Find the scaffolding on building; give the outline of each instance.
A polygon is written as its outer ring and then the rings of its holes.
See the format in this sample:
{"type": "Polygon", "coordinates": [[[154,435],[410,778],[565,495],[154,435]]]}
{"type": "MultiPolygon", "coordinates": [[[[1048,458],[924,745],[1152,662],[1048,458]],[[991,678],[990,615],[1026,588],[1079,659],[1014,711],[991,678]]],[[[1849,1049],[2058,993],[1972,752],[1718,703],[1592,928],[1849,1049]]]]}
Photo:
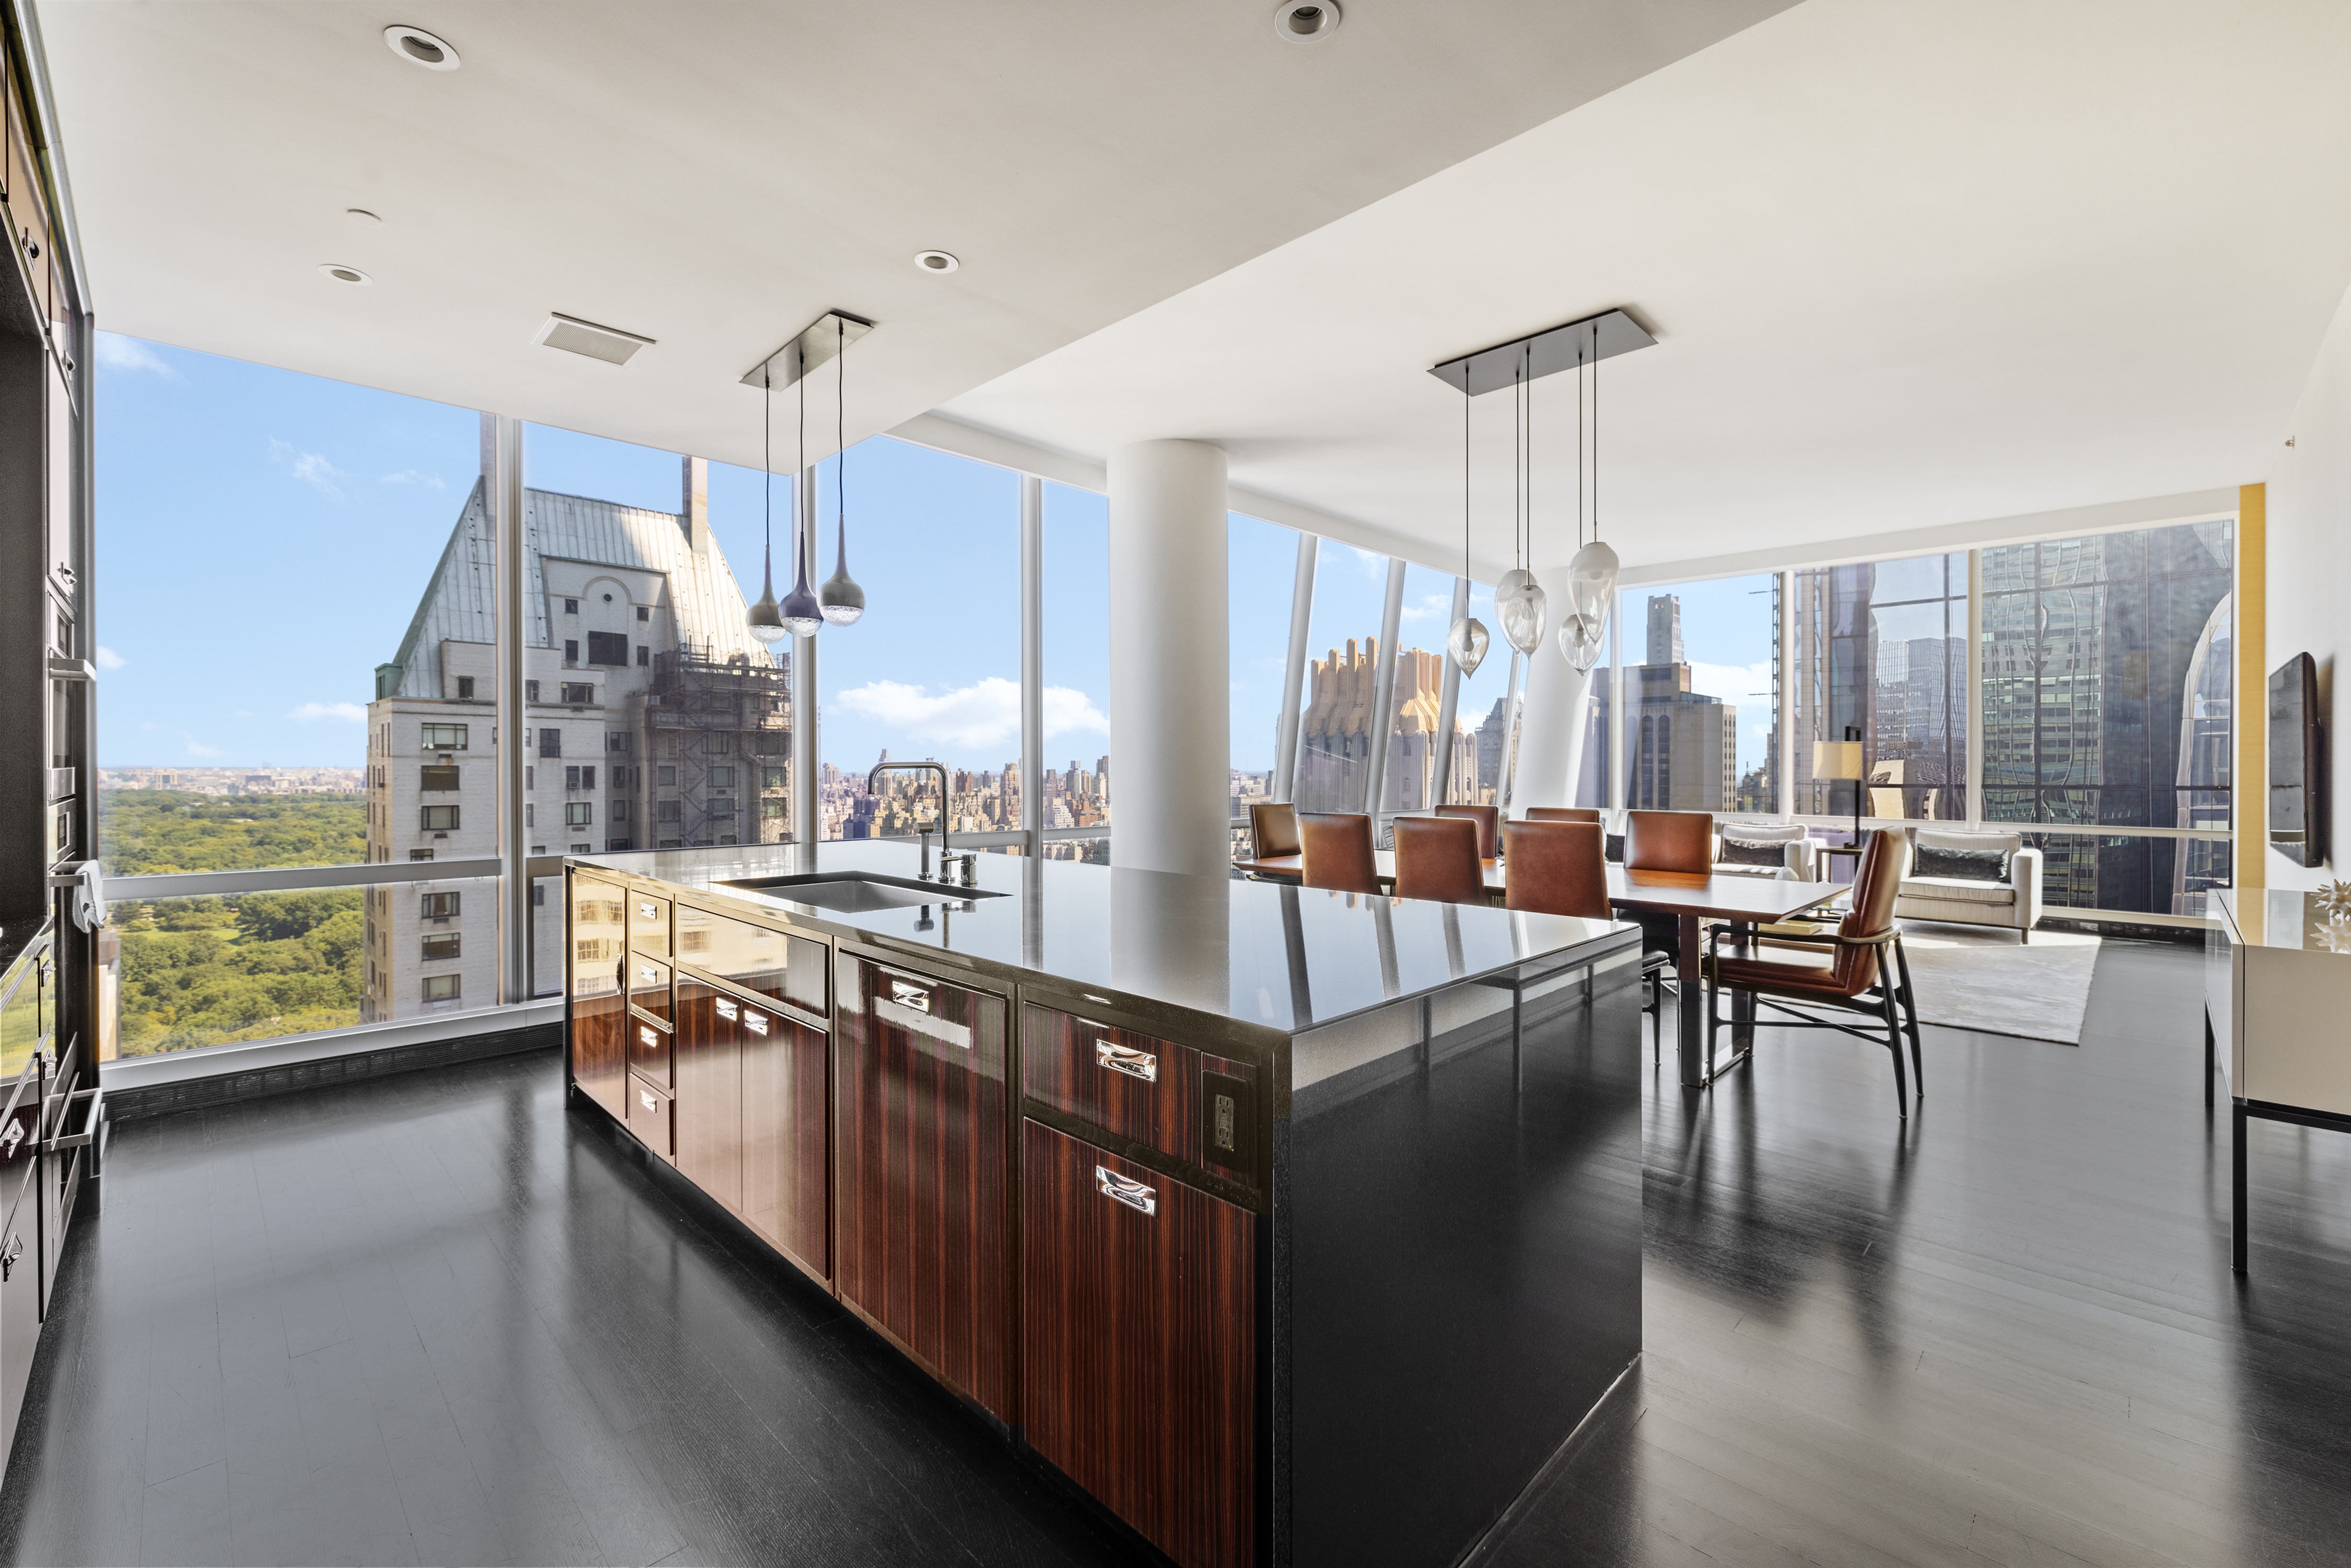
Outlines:
{"type": "Polygon", "coordinates": [[[718,844],[785,841],[790,837],[789,810],[791,719],[788,663],[758,663],[739,653],[721,658],[710,644],[690,644],[654,655],[653,680],[646,697],[647,763],[656,769],[647,847],[700,847],[718,844]],[[661,775],[674,768],[674,785],[661,775]]]}

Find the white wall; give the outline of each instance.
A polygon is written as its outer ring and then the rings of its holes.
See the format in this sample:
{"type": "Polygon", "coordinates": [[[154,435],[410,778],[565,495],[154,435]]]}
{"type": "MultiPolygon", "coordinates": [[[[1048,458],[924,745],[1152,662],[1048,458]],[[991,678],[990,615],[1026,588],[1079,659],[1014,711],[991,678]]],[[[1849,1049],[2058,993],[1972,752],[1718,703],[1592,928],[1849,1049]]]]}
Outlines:
{"type": "MultiPolygon", "coordinates": [[[[2333,695],[2338,665],[2351,658],[2351,292],[2346,294],[2331,323],[2288,430],[2294,445],[2281,450],[2266,483],[2266,664],[2273,670],[2298,652],[2309,652],[2316,662],[2322,705],[2330,722],[2330,841],[2336,867],[2351,861],[2351,717],[2333,695]]],[[[2273,888],[2312,887],[2327,880],[2335,868],[2301,868],[2269,850],[2266,874],[2273,888]]],[[[2239,695],[2240,722],[2263,722],[2265,692],[2239,695]]],[[[2265,780],[2238,780],[2238,788],[2265,787],[2265,780]]]]}

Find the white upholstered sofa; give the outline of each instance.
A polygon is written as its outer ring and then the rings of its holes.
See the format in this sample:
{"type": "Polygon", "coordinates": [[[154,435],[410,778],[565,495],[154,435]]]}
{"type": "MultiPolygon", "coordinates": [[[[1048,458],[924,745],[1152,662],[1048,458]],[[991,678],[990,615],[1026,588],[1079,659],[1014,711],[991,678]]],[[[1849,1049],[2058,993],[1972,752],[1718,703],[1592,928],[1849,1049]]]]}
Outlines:
{"type": "Polygon", "coordinates": [[[2041,852],[2024,845],[2020,834],[1919,828],[1910,831],[1908,857],[1894,910],[1896,918],[1962,923],[2015,930],[2025,943],[2043,911],[2041,852]],[[2004,882],[1916,874],[1920,848],[2005,853],[2010,873],[2004,882]]]}

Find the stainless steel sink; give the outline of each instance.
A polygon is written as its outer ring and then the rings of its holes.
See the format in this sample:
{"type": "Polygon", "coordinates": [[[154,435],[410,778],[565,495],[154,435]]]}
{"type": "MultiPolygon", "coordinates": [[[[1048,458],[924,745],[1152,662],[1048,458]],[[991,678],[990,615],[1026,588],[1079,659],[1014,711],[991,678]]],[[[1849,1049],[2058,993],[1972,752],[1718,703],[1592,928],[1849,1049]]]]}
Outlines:
{"type": "Polygon", "coordinates": [[[727,881],[726,885],[768,894],[772,896],[843,913],[858,913],[1006,896],[982,888],[857,873],[777,876],[727,881]]]}

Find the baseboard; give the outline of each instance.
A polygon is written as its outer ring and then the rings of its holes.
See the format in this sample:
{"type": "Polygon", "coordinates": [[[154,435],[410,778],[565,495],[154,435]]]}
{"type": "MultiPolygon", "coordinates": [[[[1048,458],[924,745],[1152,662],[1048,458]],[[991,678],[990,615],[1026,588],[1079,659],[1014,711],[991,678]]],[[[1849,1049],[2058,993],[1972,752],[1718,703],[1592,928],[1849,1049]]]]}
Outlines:
{"type": "Polygon", "coordinates": [[[562,1024],[552,1022],[423,1041],[109,1092],[104,1099],[108,1120],[116,1123],[238,1103],[340,1083],[455,1065],[495,1057],[560,1049],[562,1024]]]}

